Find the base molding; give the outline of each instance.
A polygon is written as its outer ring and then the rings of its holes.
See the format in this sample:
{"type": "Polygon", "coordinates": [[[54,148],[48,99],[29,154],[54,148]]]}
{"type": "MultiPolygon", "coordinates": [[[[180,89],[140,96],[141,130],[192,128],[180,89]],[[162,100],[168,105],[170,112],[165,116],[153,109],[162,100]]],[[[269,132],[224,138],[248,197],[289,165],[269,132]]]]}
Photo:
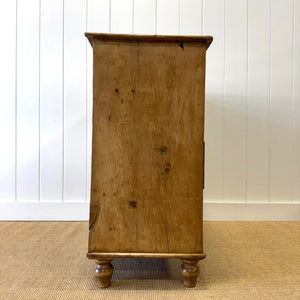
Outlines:
{"type": "Polygon", "coordinates": [[[87,253],[87,257],[90,259],[95,259],[95,260],[103,258],[142,258],[140,257],[147,258],[182,258],[199,259],[199,260],[203,259],[207,256],[206,255],[202,253],[152,253],[140,252],[142,253],[132,252],[125,253],[117,252],[116,253],[110,252],[90,252],[92,253],[87,253]]]}
{"type": "MultiPolygon", "coordinates": [[[[300,221],[300,203],[286,204],[269,203],[259,204],[231,203],[204,203],[204,221],[300,221]]],[[[55,203],[40,203],[0,203],[0,220],[5,221],[87,221],[89,218],[89,202],[71,203],[73,202],[55,203]]]]}

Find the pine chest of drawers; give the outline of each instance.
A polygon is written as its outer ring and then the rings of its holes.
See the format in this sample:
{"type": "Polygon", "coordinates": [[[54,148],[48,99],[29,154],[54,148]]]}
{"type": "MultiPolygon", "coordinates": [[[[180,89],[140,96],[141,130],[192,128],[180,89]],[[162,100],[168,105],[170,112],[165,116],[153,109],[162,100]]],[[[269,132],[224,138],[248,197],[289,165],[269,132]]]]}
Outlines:
{"type": "Polygon", "coordinates": [[[100,287],[106,287],[110,285],[113,270],[112,259],[119,257],[143,257],[178,258],[182,260],[181,271],[185,286],[191,287],[195,285],[199,272],[198,261],[204,258],[202,237],[203,217],[204,155],[204,109],[205,87],[205,67],[206,51],[212,41],[211,36],[149,36],[85,33],[93,48],[93,118],[92,157],[92,178],[89,227],[88,258],[96,260],[95,274],[100,287]]]}

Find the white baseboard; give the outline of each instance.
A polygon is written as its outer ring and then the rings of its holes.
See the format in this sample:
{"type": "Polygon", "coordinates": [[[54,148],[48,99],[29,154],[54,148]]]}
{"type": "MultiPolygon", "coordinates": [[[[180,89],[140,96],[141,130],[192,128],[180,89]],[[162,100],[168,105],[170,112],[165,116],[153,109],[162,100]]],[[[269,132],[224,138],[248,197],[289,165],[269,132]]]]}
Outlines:
{"type": "MultiPolygon", "coordinates": [[[[207,221],[300,221],[300,204],[251,204],[229,203],[204,203],[204,220],[207,221]]],[[[3,221],[87,221],[89,217],[89,202],[83,202],[81,203],[0,203],[0,220],[3,221]]]]}
{"type": "Polygon", "coordinates": [[[276,204],[272,203],[260,204],[232,203],[204,203],[204,220],[211,221],[300,221],[300,203],[286,204],[276,204]]]}
{"type": "Polygon", "coordinates": [[[5,221],[87,221],[89,218],[89,202],[69,203],[43,203],[0,203],[0,220],[5,221]]]}

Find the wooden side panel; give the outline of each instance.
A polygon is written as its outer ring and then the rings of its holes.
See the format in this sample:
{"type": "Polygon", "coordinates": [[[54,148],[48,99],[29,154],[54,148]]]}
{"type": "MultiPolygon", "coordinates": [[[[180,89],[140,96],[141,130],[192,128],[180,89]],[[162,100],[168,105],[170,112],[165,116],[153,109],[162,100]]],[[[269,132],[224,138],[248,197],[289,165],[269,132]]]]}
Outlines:
{"type": "Polygon", "coordinates": [[[94,46],[94,78],[93,153],[90,229],[89,252],[195,252],[202,253],[202,179],[203,150],[204,76],[205,48],[188,44],[183,45],[164,43],[135,43],[97,42],[94,46]]]}
{"type": "Polygon", "coordinates": [[[94,86],[93,120],[92,174],[91,202],[90,217],[90,235],[89,252],[98,249],[109,251],[113,249],[118,249],[119,245],[124,248],[124,251],[129,251],[131,247],[135,247],[136,233],[136,211],[129,201],[135,201],[132,194],[134,192],[128,181],[128,175],[130,171],[129,161],[126,155],[129,147],[127,132],[128,126],[124,115],[118,106],[128,106],[131,89],[128,94],[127,84],[134,82],[134,75],[136,63],[137,49],[105,45],[94,42],[94,86]],[[127,140],[125,140],[124,134],[127,134],[127,140]],[[128,68],[123,67],[128,64],[128,68]],[[127,198],[131,196],[131,200],[127,198]]]}

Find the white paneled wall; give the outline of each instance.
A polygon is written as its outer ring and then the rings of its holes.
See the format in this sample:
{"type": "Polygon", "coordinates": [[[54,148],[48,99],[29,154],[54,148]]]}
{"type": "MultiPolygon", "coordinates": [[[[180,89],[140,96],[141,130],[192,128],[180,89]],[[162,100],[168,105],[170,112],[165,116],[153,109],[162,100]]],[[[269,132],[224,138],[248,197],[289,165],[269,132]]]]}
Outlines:
{"type": "Polygon", "coordinates": [[[247,167],[247,201],[260,203],[265,202],[269,199],[269,156],[270,150],[269,145],[270,141],[269,134],[270,90],[270,59],[271,53],[270,49],[271,35],[271,0],[262,1],[260,0],[252,0],[248,6],[248,52],[247,101],[247,159],[246,163],[247,167]],[[256,22],[259,18],[260,22],[256,22]]]}
{"type": "MultiPolygon", "coordinates": [[[[16,103],[16,4],[13,0],[6,3],[4,8],[0,6],[0,34],[2,42],[0,47],[0,85],[1,89],[0,106],[0,136],[1,140],[0,153],[0,201],[5,202],[13,202],[16,198],[16,142],[16,103]]],[[[0,5],[4,4],[2,0],[0,5]]]]}
{"type": "Polygon", "coordinates": [[[39,103],[40,111],[40,158],[39,162],[40,174],[40,202],[61,202],[63,198],[63,147],[64,143],[63,116],[64,109],[63,86],[63,59],[64,55],[63,50],[63,2],[60,0],[51,0],[53,1],[41,0],[41,7],[40,32],[40,99],[39,103]]]}
{"type": "Polygon", "coordinates": [[[206,178],[205,203],[300,203],[300,0],[22,0],[0,1],[0,32],[1,36],[0,75],[1,88],[0,119],[1,149],[0,154],[0,203],[47,202],[58,203],[71,202],[85,202],[89,200],[91,152],[92,88],[92,50],[83,33],[87,31],[96,32],[151,34],[214,35],[214,40],[207,54],[206,103],[206,178]]]}
{"type": "MultiPolygon", "coordinates": [[[[15,177],[15,195],[18,202],[37,202],[40,198],[40,99],[40,4],[40,0],[30,0],[26,1],[17,1],[16,13],[17,17],[16,22],[16,94],[16,118],[15,122],[16,130],[16,159],[14,162],[16,171],[14,175],[15,177]]],[[[6,81],[12,80],[12,78],[8,78],[1,83],[6,86],[6,81]]],[[[5,99],[4,101],[9,102],[14,99],[5,99]]],[[[7,69],[11,68],[8,64],[7,69]]],[[[5,44],[10,42],[8,40],[5,44]]],[[[6,69],[5,67],[2,72],[6,69]]]]}
{"type": "Polygon", "coordinates": [[[271,41],[270,46],[271,50],[270,65],[271,63],[270,78],[270,129],[269,134],[270,142],[270,199],[275,202],[283,202],[288,196],[292,198],[292,163],[293,126],[292,122],[293,118],[293,31],[294,22],[293,13],[294,4],[292,0],[280,0],[271,2],[271,41]]]}

